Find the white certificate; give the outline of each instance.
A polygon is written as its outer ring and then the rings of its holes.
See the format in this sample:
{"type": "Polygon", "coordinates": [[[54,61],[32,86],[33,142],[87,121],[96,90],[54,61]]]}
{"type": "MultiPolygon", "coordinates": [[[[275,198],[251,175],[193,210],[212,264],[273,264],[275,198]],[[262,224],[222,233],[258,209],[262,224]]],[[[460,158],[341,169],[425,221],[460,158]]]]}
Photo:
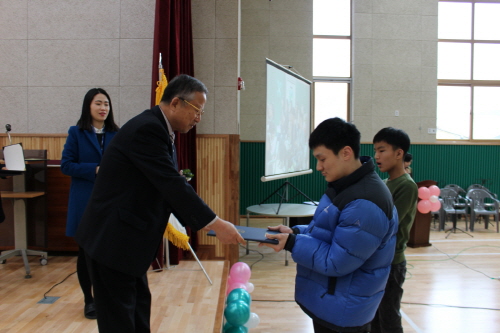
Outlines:
{"type": "Polygon", "coordinates": [[[23,149],[20,143],[2,147],[4,156],[5,166],[7,170],[16,171],[25,171],[25,162],[23,149]]]}

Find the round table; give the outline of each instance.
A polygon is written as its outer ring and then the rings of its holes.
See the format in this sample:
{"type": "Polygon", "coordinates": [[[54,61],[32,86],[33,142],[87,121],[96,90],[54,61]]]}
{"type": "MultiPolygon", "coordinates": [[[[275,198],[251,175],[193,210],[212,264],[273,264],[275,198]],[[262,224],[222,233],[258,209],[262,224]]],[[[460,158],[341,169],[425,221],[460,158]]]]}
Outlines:
{"type": "MultiPolygon", "coordinates": [[[[263,204],[250,206],[246,208],[247,212],[247,217],[246,224],[248,227],[249,223],[250,213],[264,216],[275,217],[279,217],[284,219],[284,225],[289,226],[289,221],[290,217],[308,217],[313,216],[316,210],[317,206],[309,204],[283,203],[282,204],[276,203],[272,203],[270,204],[263,204]]],[[[285,265],[288,266],[287,250],[285,252],[285,265]]],[[[249,253],[248,246],[248,241],[247,244],[247,254],[249,253]]]]}

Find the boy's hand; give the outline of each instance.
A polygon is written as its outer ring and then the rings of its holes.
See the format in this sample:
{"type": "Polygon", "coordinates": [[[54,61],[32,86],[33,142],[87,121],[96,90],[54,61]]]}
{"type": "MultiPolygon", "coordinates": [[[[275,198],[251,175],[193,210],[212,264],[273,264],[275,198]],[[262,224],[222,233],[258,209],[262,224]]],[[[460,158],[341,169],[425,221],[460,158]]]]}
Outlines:
{"type": "MultiPolygon", "coordinates": [[[[259,243],[258,247],[266,246],[271,248],[275,250],[275,252],[279,252],[279,251],[283,250],[289,236],[289,233],[271,234],[267,234],[266,232],[266,238],[271,239],[276,239],[280,242],[277,244],[263,243],[259,243]]],[[[287,228],[291,230],[291,229],[285,226],[278,226],[276,227],[269,227],[270,230],[273,230],[273,229],[270,228],[277,228],[282,227],[287,228]]],[[[279,232],[279,229],[274,229],[274,230],[278,230],[279,232]]]]}
{"type": "Polygon", "coordinates": [[[281,233],[293,233],[293,230],[290,228],[286,226],[282,225],[277,225],[279,226],[268,226],[268,230],[277,231],[281,233]]]}

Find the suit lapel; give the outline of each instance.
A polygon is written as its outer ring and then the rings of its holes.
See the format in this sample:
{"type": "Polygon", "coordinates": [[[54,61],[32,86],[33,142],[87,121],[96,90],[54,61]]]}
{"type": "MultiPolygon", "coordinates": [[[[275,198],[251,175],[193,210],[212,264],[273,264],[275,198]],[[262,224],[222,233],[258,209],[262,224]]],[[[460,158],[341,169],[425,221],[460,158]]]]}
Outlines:
{"type": "MultiPolygon", "coordinates": [[[[165,128],[166,132],[170,135],[167,123],[166,124],[165,118],[161,110],[158,105],[151,109],[153,113],[160,121],[165,128]]],[[[178,170],[177,151],[176,153],[175,142],[170,142],[172,143],[169,148],[169,151],[171,155],[176,170],[178,170]]]]}

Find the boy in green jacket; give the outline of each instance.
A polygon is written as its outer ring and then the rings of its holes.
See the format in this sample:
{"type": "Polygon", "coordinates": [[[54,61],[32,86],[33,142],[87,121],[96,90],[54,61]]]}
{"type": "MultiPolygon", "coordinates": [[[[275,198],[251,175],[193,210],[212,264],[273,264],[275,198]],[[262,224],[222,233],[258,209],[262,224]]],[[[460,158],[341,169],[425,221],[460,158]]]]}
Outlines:
{"type": "Polygon", "coordinates": [[[406,261],[404,253],[409,239],[409,233],[415,217],[418,193],[417,186],[409,174],[405,173],[404,158],[410,147],[410,137],[402,130],[388,127],[378,131],[373,140],[375,155],[375,160],[381,172],[387,172],[389,176],[385,181],[392,195],[394,203],[398,212],[399,222],[396,245],[396,249],[384,295],[371,326],[371,333],[385,332],[398,333],[403,333],[400,311],[400,305],[403,294],[403,284],[405,280],[406,268],[406,261]]]}

